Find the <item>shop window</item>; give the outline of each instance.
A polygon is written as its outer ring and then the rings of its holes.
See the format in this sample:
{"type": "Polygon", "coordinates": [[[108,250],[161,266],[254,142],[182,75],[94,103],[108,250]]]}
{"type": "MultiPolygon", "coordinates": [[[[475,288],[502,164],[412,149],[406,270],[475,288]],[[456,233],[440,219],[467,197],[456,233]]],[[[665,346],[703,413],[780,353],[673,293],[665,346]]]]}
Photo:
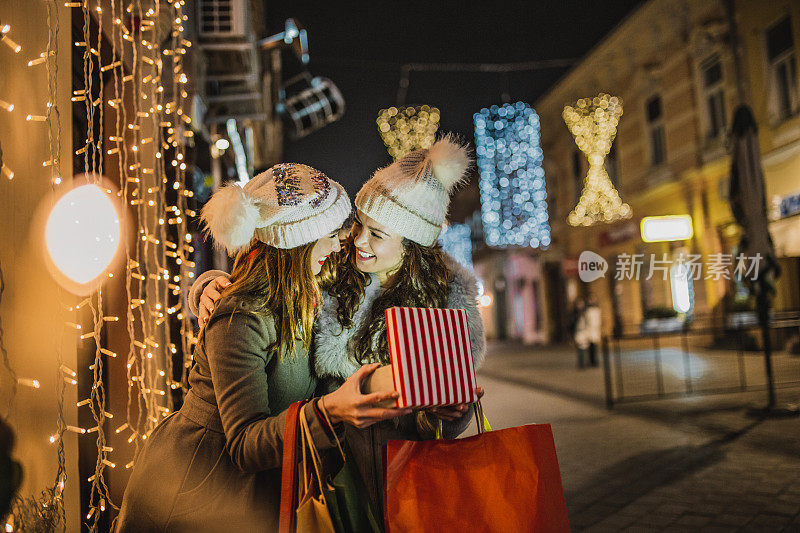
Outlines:
{"type": "Polygon", "coordinates": [[[772,114],[781,121],[798,112],[797,76],[794,46],[790,17],[786,16],[771,27],[766,32],[766,40],[767,56],[770,80],[770,101],[772,114]]]}
{"type": "Polygon", "coordinates": [[[656,95],[647,100],[645,106],[648,134],[650,146],[650,158],[652,166],[657,166],[663,164],[666,160],[666,140],[665,129],[663,119],[661,96],[656,95]]]}
{"type": "Polygon", "coordinates": [[[725,133],[727,123],[726,116],[722,65],[718,56],[714,56],[705,61],[701,66],[701,73],[703,88],[703,96],[705,104],[706,128],[706,136],[707,140],[713,140],[718,138],[725,133]]]}

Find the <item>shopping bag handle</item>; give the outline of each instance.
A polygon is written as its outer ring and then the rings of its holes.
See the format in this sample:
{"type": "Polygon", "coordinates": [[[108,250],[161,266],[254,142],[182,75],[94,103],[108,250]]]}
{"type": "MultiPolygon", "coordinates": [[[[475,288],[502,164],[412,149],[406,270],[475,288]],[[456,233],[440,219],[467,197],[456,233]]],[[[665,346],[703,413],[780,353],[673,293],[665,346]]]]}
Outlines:
{"type": "MultiPolygon", "coordinates": [[[[476,414],[475,418],[478,429],[478,434],[492,431],[492,428],[484,413],[480,400],[475,402],[475,408],[476,414]]],[[[441,419],[437,419],[437,423],[435,429],[435,439],[439,440],[443,439],[443,424],[441,419]]]]}
{"type": "Polygon", "coordinates": [[[476,417],[476,421],[478,428],[478,434],[481,434],[485,432],[491,432],[492,428],[487,418],[484,413],[480,399],[475,404],[476,417]]]}
{"type": "Polygon", "coordinates": [[[279,523],[279,533],[294,533],[297,502],[298,485],[297,481],[297,442],[299,426],[300,409],[306,401],[300,401],[291,404],[287,411],[283,440],[283,456],[281,478],[281,493],[279,523]]]}
{"type": "Polygon", "coordinates": [[[324,404],[323,397],[320,397],[318,404],[319,409],[322,413],[330,429],[337,447],[340,452],[343,461],[346,460],[345,454],[342,447],[331,420],[328,412],[324,404]]]}
{"type": "Polygon", "coordinates": [[[306,454],[310,455],[316,477],[317,485],[320,491],[320,498],[324,503],[325,499],[323,488],[323,482],[320,467],[321,459],[319,452],[314,444],[309,425],[307,419],[301,410],[300,422],[301,432],[301,440],[303,448],[303,471],[306,493],[310,488],[310,483],[308,483],[308,472],[306,464],[306,454]]]}

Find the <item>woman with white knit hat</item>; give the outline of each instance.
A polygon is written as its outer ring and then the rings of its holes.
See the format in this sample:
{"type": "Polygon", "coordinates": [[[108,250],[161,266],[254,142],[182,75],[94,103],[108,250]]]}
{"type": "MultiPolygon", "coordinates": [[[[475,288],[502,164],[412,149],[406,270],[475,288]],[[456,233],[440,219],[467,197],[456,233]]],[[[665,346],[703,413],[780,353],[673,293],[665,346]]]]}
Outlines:
{"type": "Polygon", "coordinates": [[[304,412],[317,448],[324,449],[335,446],[334,431],[342,431],[341,421],[364,427],[380,420],[405,415],[411,410],[379,408],[376,403],[398,396],[384,393],[361,395],[361,382],[377,365],[363,366],[336,390],[314,399],[319,384],[308,356],[312,327],[321,297],[317,277],[328,256],[339,249],[338,230],[352,208],[343,187],[312,167],[296,164],[279,164],[242,186],[229,185],[213,195],[203,211],[203,218],[215,242],[237,256],[229,283],[198,339],[189,380],[190,388],[179,411],[167,418],[150,433],[127,486],[116,531],[277,531],[281,481],[280,476],[286,409],[295,401],[314,398],[304,412]],[[333,426],[328,425],[322,411],[327,411],[333,426]]]}
{"type": "MultiPolygon", "coordinates": [[[[470,160],[466,148],[447,135],[429,149],[415,151],[377,172],[361,189],[356,198],[356,222],[337,259],[331,282],[323,287],[323,304],[314,329],[313,359],[316,373],[328,388],[334,388],[343,382],[364,363],[388,363],[389,355],[384,310],[393,306],[467,309],[474,364],[480,364],[486,351],[483,326],[477,306],[475,276],[442,251],[436,241],[444,223],[452,191],[465,179],[470,160]]],[[[465,429],[472,413],[465,405],[427,409],[395,420],[381,422],[363,430],[346,428],[347,438],[373,500],[380,506],[382,499],[383,446],[387,440],[432,438],[434,426],[441,420],[445,437],[453,438],[465,429]]],[[[202,321],[213,307],[217,291],[225,282],[217,270],[201,275],[194,284],[189,304],[202,321]]]]}

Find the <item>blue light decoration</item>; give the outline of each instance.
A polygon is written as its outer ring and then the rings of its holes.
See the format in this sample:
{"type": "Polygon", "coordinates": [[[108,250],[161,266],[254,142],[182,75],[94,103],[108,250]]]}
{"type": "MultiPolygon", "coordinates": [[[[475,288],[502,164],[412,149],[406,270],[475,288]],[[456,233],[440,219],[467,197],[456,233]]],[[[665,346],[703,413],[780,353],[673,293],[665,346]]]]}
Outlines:
{"type": "Polygon", "coordinates": [[[539,116],[528,104],[518,102],[484,109],[474,115],[477,162],[480,175],[480,192],[483,223],[486,243],[493,247],[549,247],[551,236],[546,198],[545,177],[542,165],[543,156],[540,144],[540,125],[539,116]]]}
{"type": "Polygon", "coordinates": [[[450,255],[460,264],[471,271],[473,270],[471,232],[470,227],[466,224],[448,224],[441,232],[438,240],[444,252],[450,255]]]}

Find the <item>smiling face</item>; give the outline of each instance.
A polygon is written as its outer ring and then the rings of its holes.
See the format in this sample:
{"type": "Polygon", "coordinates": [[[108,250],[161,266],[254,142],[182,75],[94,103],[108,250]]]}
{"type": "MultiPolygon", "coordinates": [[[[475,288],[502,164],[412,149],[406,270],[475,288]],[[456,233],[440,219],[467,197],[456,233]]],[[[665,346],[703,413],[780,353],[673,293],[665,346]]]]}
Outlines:
{"type": "Polygon", "coordinates": [[[361,272],[370,273],[376,273],[381,283],[401,265],[404,253],[403,238],[400,234],[381,224],[359,210],[357,211],[352,233],[356,250],[356,265],[361,272]]]}
{"type": "Polygon", "coordinates": [[[340,251],[339,230],[335,230],[329,234],[317,240],[311,252],[311,266],[312,272],[316,277],[321,271],[323,265],[330,255],[332,253],[340,251]]]}

